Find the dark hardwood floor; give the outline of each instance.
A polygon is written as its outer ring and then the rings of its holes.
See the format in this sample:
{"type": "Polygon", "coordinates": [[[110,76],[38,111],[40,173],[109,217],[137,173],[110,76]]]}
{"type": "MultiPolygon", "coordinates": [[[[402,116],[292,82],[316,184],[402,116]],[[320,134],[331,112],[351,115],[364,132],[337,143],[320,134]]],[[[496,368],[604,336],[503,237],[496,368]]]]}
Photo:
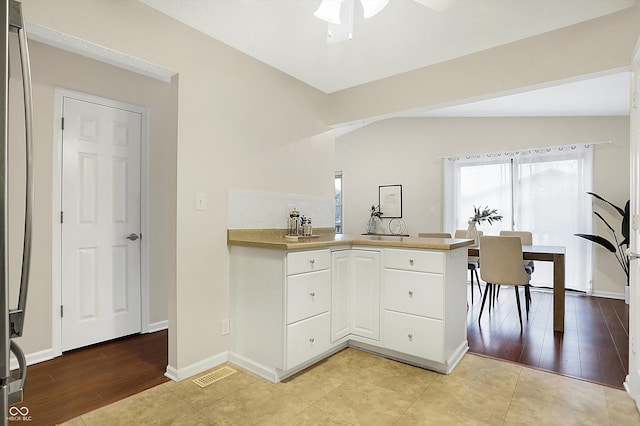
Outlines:
{"type": "MultiPolygon", "coordinates": [[[[565,335],[553,332],[552,295],[549,291],[533,291],[529,320],[524,322],[524,331],[520,330],[513,289],[504,286],[492,312],[485,311],[480,326],[477,321],[481,302],[475,288],[475,303],[469,303],[468,320],[468,335],[470,352],[491,357],[524,364],[537,368],[620,388],[628,371],[628,307],[623,301],[566,293],[565,335]]],[[[28,408],[34,425],[54,425],[168,381],[164,374],[167,363],[167,330],[149,334],[137,335],[69,352],[52,360],[29,366],[24,401],[15,406],[28,408]]]]}
{"type": "MultiPolygon", "coordinates": [[[[148,334],[136,335],[68,352],[52,360],[28,366],[23,402],[14,405],[21,408],[28,407],[32,425],[55,425],[155,386],[169,380],[164,375],[167,364],[167,350],[168,334],[166,330],[148,334]]],[[[10,424],[25,423],[16,421],[10,424]]]]}
{"type": "MultiPolygon", "coordinates": [[[[481,304],[476,285],[473,305],[469,300],[468,322],[468,336],[470,352],[510,361],[622,389],[628,370],[629,339],[628,334],[629,313],[628,307],[623,300],[595,297],[568,291],[566,293],[565,330],[564,334],[553,331],[553,297],[550,290],[533,290],[529,318],[527,322],[523,302],[523,331],[521,332],[513,287],[502,287],[498,300],[490,313],[486,306],[479,325],[478,320],[481,304]]],[[[524,301],[522,287],[520,297],[524,301]]]]}

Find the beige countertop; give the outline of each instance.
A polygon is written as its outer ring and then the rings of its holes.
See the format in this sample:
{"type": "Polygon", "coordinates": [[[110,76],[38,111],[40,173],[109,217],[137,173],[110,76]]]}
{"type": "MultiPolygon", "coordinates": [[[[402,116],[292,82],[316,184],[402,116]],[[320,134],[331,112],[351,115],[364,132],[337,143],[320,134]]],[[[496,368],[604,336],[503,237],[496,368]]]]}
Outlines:
{"type": "Polygon", "coordinates": [[[234,245],[287,250],[294,250],[345,245],[356,245],[421,249],[451,250],[471,245],[474,241],[466,239],[457,239],[410,237],[367,235],[333,234],[332,230],[320,229],[317,236],[311,237],[302,237],[296,242],[284,238],[285,231],[280,229],[227,229],[227,245],[234,245]]]}

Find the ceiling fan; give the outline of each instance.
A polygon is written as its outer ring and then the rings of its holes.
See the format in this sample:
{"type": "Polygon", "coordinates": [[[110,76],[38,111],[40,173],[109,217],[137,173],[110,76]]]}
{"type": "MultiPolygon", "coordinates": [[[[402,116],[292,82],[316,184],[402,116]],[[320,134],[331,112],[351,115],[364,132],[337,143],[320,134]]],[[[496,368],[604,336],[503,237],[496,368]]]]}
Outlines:
{"type": "MultiPolygon", "coordinates": [[[[353,21],[355,4],[355,0],[322,0],[319,7],[314,13],[317,18],[328,22],[327,43],[333,43],[353,39],[353,21]]],[[[364,18],[368,19],[376,15],[386,7],[390,0],[359,0],[362,6],[364,13],[364,18]]],[[[414,1],[435,11],[442,12],[446,10],[454,0],[414,0],[414,1]]]]}

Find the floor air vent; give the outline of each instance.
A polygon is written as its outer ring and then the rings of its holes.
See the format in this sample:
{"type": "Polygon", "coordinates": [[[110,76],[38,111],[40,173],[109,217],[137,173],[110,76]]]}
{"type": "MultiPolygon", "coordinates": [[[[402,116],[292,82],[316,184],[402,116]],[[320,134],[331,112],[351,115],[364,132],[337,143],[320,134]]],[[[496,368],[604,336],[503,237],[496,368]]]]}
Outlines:
{"type": "Polygon", "coordinates": [[[237,372],[237,371],[230,367],[225,366],[192,380],[194,383],[203,388],[218,381],[231,375],[237,372]]]}

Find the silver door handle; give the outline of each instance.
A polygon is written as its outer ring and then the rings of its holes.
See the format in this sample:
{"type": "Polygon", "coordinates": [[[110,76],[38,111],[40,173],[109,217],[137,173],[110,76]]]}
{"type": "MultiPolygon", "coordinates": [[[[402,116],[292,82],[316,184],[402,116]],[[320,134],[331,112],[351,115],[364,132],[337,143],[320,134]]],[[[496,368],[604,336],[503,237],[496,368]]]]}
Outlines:
{"type": "Polygon", "coordinates": [[[132,241],[136,241],[139,237],[137,234],[133,233],[132,233],[126,237],[128,239],[132,241]]]}

